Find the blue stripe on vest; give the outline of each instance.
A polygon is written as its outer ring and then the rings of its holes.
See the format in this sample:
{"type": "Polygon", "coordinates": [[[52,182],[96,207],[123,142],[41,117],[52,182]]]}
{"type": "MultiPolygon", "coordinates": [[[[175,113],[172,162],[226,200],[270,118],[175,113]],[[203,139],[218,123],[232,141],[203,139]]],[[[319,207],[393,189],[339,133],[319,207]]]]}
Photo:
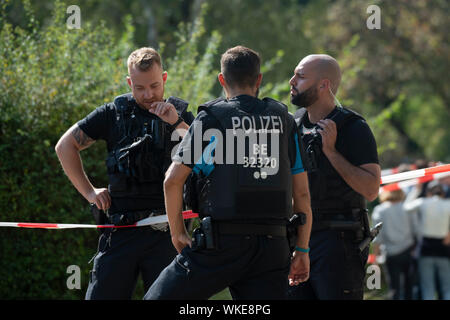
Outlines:
{"type": "Polygon", "coordinates": [[[212,136],[209,144],[208,145],[204,150],[202,156],[196,163],[193,169],[193,171],[198,175],[201,170],[205,176],[209,176],[209,174],[213,171],[214,167],[214,166],[213,162],[214,158],[212,154],[215,149],[217,145],[217,141],[215,137],[216,136],[212,136]]]}
{"type": "Polygon", "coordinates": [[[296,160],[293,168],[291,168],[291,174],[294,175],[305,171],[303,167],[302,159],[301,158],[299,146],[298,141],[298,135],[299,134],[295,133],[295,137],[296,153],[296,160]]]}

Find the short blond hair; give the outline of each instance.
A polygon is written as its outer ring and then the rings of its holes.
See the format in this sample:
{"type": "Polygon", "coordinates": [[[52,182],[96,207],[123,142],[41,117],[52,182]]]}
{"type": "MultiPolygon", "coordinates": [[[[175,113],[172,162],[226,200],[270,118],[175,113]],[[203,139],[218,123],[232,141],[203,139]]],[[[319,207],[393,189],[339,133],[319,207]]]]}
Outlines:
{"type": "Polygon", "coordinates": [[[144,72],[148,70],[155,64],[162,68],[162,63],[161,58],[158,52],[154,49],[150,47],[143,47],[132,52],[128,58],[127,63],[129,74],[131,67],[135,67],[139,70],[144,72]]]}

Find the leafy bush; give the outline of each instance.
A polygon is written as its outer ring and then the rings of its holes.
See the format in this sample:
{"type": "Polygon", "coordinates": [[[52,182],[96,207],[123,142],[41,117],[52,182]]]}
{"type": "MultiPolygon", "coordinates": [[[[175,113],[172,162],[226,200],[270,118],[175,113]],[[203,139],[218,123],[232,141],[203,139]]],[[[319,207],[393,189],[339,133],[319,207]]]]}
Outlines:
{"type": "MultiPolygon", "coordinates": [[[[29,2],[23,1],[29,18],[29,30],[14,28],[6,21],[3,5],[0,38],[0,50],[2,58],[0,65],[0,180],[0,209],[2,221],[93,223],[85,200],[78,194],[62,171],[54,150],[57,140],[72,124],[83,117],[95,107],[109,100],[126,89],[124,59],[133,47],[130,41],[133,30],[126,30],[124,38],[117,42],[102,22],[95,26],[86,22],[81,29],[68,30],[66,26],[66,5],[60,2],[55,5],[52,21],[48,27],[39,28],[34,19],[29,2]]],[[[34,298],[59,299],[81,298],[84,294],[83,290],[67,290],[66,283],[68,266],[74,264],[81,267],[83,288],[87,283],[89,267],[87,263],[95,251],[97,234],[91,230],[53,231],[0,228],[0,298],[34,298]]],[[[104,162],[105,146],[99,143],[83,154],[85,168],[95,185],[106,185],[104,162]]]]}
{"type": "MultiPolygon", "coordinates": [[[[0,199],[1,221],[79,223],[93,223],[86,201],[75,189],[65,175],[55,154],[54,147],[61,135],[74,123],[85,116],[96,107],[112,100],[115,96],[129,91],[126,81],[126,60],[130,52],[134,50],[132,21],[128,15],[123,22],[127,27],[120,39],[116,39],[103,21],[95,24],[83,21],[81,29],[68,29],[66,25],[68,4],[59,1],[55,3],[51,21],[45,26],[38,26],[29,0],[23,0],[27,21],[21,24],[27,27],[13,27],[6,15],[8,3],[3,1],[0,11],[0,50],[2,58],[0,64],[0,199]]],[[[93,265],[87,265],[97,245],[97,233],[91,230],[53,230],[0,228],[0,299],[83,299],[88,282],[88,274],[93,265]],[[81,290],[67,290],[66,281],[69,276],[66,271],[69,265],[80,265],[82,285],[81,290]]],[[[202,21],[208,7],[203,6],[200,15],[193,24],[180,24],[176,55],[163,60],[169,74],[165,96],[175,95],[190,101],[190,109],[195,115],[198,104],[214,98],[213,87],[217,85],[218,62],[214,61],[221,41],[221,36],[217,31],[207,35],[202,21]]],[[[105,165],[106,149],[104,143],[97,143],[82,153],[84,169],[96,187],[106,186],[107,182],[105,165]]],[[[281,50],[277,56],[264,65],[263,71],[267,71],[280,62],[283,55],[281,50]]],[[[271,90],[278,93],[278,87],[268,83],[262,90],[265,96],[271,90]]],[[[142,298],[142,285],[139,285],[135,298],[142,298]]],[[[164,44],[161,44],[161,52],[164,58],[164,44]]]]}

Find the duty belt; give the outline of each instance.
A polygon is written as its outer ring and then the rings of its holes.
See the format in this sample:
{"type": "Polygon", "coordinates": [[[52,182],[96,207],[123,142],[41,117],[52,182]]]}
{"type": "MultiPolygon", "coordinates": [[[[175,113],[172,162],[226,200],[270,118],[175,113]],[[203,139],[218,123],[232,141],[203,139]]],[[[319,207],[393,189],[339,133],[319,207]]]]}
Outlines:
{"type": "Polygon", "coordinates": [[[266,225],[252,224],[248,223],[246,224],[242,223],[220,222],[216,221],[214,222],[217,226],[217,230],[219,234],[249,235],[264,235],[282,237],[287,237],[286,226],[284,225],[266,225]]]}
{"type": "Polygon", "coordinates": [[[313,208],[313,222],[312,231],[318,231],[326,229],[332,229],[344,231],[358,231],[364,228],[364,221],[363,214],[365,213],[365,209],[359,208],[352,208],[339,210],[335,209],[321,209],[313,208]]]}
{"type": "Polygon", "coordinates": [[[122,225],[130,225],[135,223],[140,220],[144,219],[150,216],[156,216],[165,214],[165,210],[163,209],[155,209],[153,210],[135,211],[120,213],[111,214],[111,215],[108,214],[107,218],[109,223],[119,226],[122,225]]]}

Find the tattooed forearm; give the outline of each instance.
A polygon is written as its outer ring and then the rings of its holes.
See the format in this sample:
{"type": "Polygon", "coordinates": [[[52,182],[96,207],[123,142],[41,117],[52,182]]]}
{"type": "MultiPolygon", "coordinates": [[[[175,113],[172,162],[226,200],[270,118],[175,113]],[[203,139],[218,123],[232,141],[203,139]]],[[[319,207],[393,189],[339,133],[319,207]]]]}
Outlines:
{"type": "Polygon", "coordinates": [[[92,139],[87,135],[77,126],[75,126],[72,131],[72,135],[80,146],[82,147],[86,147],[93,143],[95,141],[92,139]]]}

